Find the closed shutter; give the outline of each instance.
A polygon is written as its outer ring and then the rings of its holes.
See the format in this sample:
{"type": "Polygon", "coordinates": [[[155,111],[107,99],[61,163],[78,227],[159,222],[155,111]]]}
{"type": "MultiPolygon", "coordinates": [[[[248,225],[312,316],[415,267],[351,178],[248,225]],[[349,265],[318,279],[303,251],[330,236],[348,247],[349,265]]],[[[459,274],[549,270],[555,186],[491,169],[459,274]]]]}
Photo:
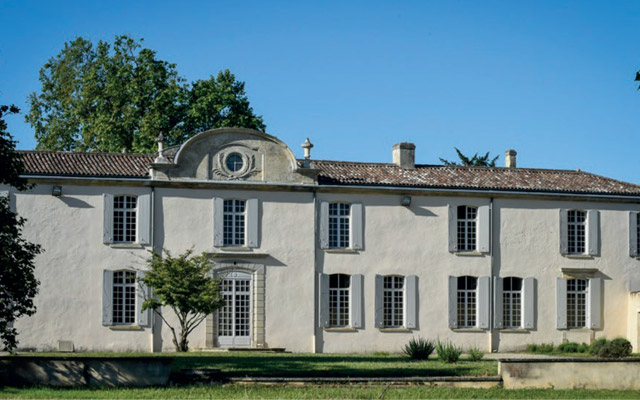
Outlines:
{"type": "Polygon", "coordinates": [[[376,275],[375,278],[375,328],[383,328],[384,326],[383,318],[384,310],[384,277],[380,275],[376,275]]]}
{"type": "Polygon", "coordinates": [[[363,205],[360,203],[353,203],[351,206],[351,232],[352,248],[356,250],[363,250],[364,232],[364,225],[363,205]]]}
{"type": "Polygon", "coordinates": [[[490,207],[487,205],[478,207],[478,222],[477,226],[478,248],[478,252],[489,253],[490,251],[491,223],[490,216],[490,207]]]}
{"type": "Polygon", "coordinates": [[[535,278],[531,277],[527,277],[523,279],[523,298],[522,311],[523,329],[534,329],[535,327],[534,320],[535,322],[535,278]]]}
{"type": "Polygon", "coordinates": [[[113,324],[113,271],[109,270],[103,270],[103,282],[102,311],[102,325],[109,326],[113,324]]]}
{"type": "Polygon", "coordinates": [[[499,329],[503,329],[503,278],[499,277],[494,277],[494,328],[499,329]]]}
{"type": "Polygon", "coordinates": [[[363,307],[363,275],[359,274],[351,275],[350,300],[350,324],[352,328],[359,329],[363,327],[363,315],[362,311],[363,307]]]}
{"type": "Polygon", "coordinates": [[[136,271],[136,308],[138,319],[138,325],[143,326],[148,326],[150,321],[150,314],[151,310],[149,309],[142,311],[142,306],[145,300],[150,297],[150,288],[144,284],[141,280],[145,276],[146,272],[142,271],[136,271]]]}
{"type": "Polygon", "coordinates": [[[592,329],[601,329],[601,312],[602,290],[602,286],[603,280],[600,278],[594,278],[589,280],[589,327],[592,329]]]}
{"type": "Polygon", "coordinates": [[[224,247],[223,225],[224,226],[223,220],[224,216],[224,199],[217,197],[213,199],[213,244],[216,247],[224,247]]]}
{"type": "Polygon", "coordinates": [[[599,253],[599,231],[600,233],[599,224],[599,211],[595,210],[588,210],[587,213],[587,224],[588,234],[587,238],[588,244],[588,254],[596,257],[599,253]]]}
{"type": "Polygon", "coordinates": [[[109,244],[113,243],[113,219],[114,211],[113,213],[114,203],[114,199],[113,195],[109,194],[103,194],[103,244],[109,244]]]}
{"type": "Polygon", "coordinates": [[[449,252],[455,252],[458,250],[457,237],[457,208],[449,204],[448,209],[448,243],[449,252]]]}
{"type": "Polygon", "coordinates": [[[251,248],[255,248],[259,247],[259,228],[260,224],[259,217],[259,206],[258,199],[248,199],[246,203],[247,207],[247,247],[251,248]]]}
{"type": "Polygon", "coordinates": [[[320,295],[319,303],[320,307],[319,314],[319,326],[323,328],[329,327],[329,275],[320,273],[319,276],[319,297],[320,295]]]}
{"type": "Polygon", "coordinates": [[[489,329],[490,313],[490,287],[491,277],[486,276],[478,278],[478,285],[477,294],[478,298],[477,313],[477,324],[478,328],[485,329],[489,329]]]}
{"type": "Polygon", "coordinates": [[[633,212],[633,211],[629,213],[629,253],[631,257],[636,257],[639,255],[638,242],[638,234],[637,225],[638,221],[637,220],[638,212],[633,212]]]}
{"type": "Polygon", "coordinates": [[[453,329],[457,327],[457,277],[453,276],[449,276],[449,305],[448,309],[449,321],[449,328],[453,329]]]}
{"type": "Polygon", "coordinates": [[[150,244],[151,230],[151,221],[152,217],[151,212],[151,194],[146,194],[138,196],[137,201],[138,209],[137,222],[138,234],[137,238],[139,244],[147,245],[150,244]]]}
{"type": "Polygon", "coordinates": [[[320,202],[319,225],[320,247],[322,249],[329,249],[329,202],[320,202]]]}
{"type": "Polygon", "coordinates": [[[417,313],[418,285],[418,277],[414,275],[410,275],[405,277],[405,291],[404,318],[404,324],[406,328],[411,329],[417,329],[417,322],[418,318],[417,313]]]}
{"type": "Polygon", "coordinates": [[[557,324],[557,329],[567,329],[567,283],[566,279],[562,278],[557,278],[557,304],[556,308],[557,324]]]}
{"type": "Polygon", "coordinates": [[[564,255],[568,254],[568,211],[565,209],[560,209],[559,212],[559,232],[560,254],[564,255]]]}

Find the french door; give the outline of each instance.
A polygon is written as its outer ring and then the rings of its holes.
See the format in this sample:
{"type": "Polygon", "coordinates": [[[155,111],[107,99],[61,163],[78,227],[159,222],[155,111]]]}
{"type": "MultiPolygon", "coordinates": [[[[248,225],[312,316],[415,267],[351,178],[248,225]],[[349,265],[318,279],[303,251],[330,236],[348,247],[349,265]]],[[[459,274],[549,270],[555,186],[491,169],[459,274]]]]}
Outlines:
{"type": "Polygon", "coordinates": [[[232,272],[225,275],[221,283],[222,295],[226,303],[224,307],[218,311],[218,341],[220,346],[249,346],[251,343],[251,322],[252,316],[251,275],[243,272],[232,272]]]}

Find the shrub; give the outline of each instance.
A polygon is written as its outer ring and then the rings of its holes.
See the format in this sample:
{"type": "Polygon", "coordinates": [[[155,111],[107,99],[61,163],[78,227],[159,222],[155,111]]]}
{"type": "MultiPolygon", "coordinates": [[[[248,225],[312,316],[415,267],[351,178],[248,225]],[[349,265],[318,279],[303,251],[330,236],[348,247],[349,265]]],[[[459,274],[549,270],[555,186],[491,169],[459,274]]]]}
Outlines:
{"type": "Polygon", "coordinates": [[[623,338],[617,338],[609,342],[607,342],[602,346],[601,346],[597,356],[604,358],[619,358],[626,357],[630,355],[632,351],[632,347],[630,342],[623,338]]]}
{"type": "Polygon", "coordinates": [[[607,340],[603,338],[600,338],[590,344],[589,349],[589,354],[594,356],[598,356],[602,347],[603,347],[607,344],[607,340]]]}
{"type": "Polygon", "coordinates": [[[479,348],[474,346],[475,347],[470,347],[467,352],[470,361],[479,361],[483,358],[484,354],[479,348]]]}
{"type": "Polygon", "coordinates": [[[435,345],[433,341],[422,338],[412,338],[409,343],[404,346],[403,352],[412,359],[417,360],[427,360],[428,358],[433,352],[435,348],[435,345]]]}
{"type": "Polygon", "coordinates": [[[577,353],[578,351],[578,343],[572,342],[566,342],[568,343],[563,343],[557,346],[557,350],[558,352],[567,353],[577,353]]]}
{"type": "Polygon", "coordinates": [[[582,344],[578,345],[577,352],[580,353],[588,353],[589,347],[590,346],[585,343],[580,343],[582,344]]]}
{"type": "Polygon", "coordinates": [[[555,350],[553,344],[531,344],[527,346],[527,352],[540,354],[544,354],[551,353],[555,350]]]}
{"type": "Polygon", "coordinates": [[[448,363],[453,363],[457,362],[459,358],[462,353],[462,349],[454,344],[448,340],[445,342],[438,340],[436,344],[436,349],[439,359],[448,363]]]}

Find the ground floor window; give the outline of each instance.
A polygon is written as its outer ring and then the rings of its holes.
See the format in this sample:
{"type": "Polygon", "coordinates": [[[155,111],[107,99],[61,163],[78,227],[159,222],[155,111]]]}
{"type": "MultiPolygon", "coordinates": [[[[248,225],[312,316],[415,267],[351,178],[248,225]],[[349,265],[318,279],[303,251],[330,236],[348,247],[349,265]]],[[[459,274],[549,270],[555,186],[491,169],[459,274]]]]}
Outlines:
{"type": "Polygon", "coordinates": [[[344,327],[349,325],[349,310],[350,286],[351,276],[344,274],[333,274],[329,276],[329,325],[335,327],[344,327]]]}
{"type": "Polygon", "coordinates": [[[383,279],[383,326],[390,328],[404,326],[403,316],[404,314],[404,286],[405,280],[403,276],[385,276],[383,279]]]}
{"type": "Polygon", "coordinates": [[[522,279],[515,277],[508,277],[503,279],[503,328],[520,328],[522,325],[522,279]]]}
{"type": "Polygon", "coordinates": [[[136,296],[136,273],[132,271],[115,271],[113,274],[113,299],[112,318],[113,324],[135,324],[136,296]]]}
{"type": "Polygon", "coordinates": [[[567,327],[571,329],[580,328],[585,328],[587,325],[587,305],[589,282],[587,279],[569,279],[567,282],[567,327]]]}
{"type": "Polygon", "coordinates": [[[462,328],[472,328],[476,326],[477,286],[477,278],[470,276],[457,277],[457,327],[462,328]]]}

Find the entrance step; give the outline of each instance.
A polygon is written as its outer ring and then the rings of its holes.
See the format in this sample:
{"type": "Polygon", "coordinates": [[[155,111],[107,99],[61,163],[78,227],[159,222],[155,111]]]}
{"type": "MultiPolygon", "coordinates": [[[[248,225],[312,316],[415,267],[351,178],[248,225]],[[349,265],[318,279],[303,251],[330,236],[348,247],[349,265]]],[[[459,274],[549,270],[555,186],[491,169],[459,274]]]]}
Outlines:
{"type": "Polygon", "coordinates": [[[228,350],[226,351],[233,352],[248,352],[269,353],[286,353],[285,348],[258,348],[238,347],[231,347],[226,349],[228,350]]]}

